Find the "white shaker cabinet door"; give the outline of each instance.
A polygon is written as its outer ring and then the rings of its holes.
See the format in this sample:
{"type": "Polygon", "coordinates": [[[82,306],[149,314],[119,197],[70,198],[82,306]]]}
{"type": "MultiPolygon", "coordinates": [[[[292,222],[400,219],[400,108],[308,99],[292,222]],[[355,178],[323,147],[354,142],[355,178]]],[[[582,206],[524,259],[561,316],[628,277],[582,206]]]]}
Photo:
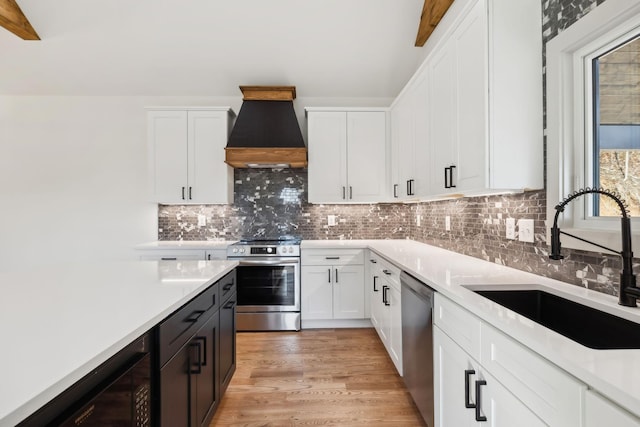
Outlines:
{"type": "Polygon", "coordinates": [[[455,104],[456,112],[457,147],[456,178],[456,190],[460,191],[482,189],[486,187],[488,164],[488,143],[487,56],[487,40],[486,7],[484,1],[478,1],[453,35],[453,40],[455,56],[455,84],[457,100],[455,104]]]}
{"type": "Polygon", "coordinates": [[[348,202],[369,202],[382,199],[385,191],[386,178],[386,112],[347,112],[347,153],[348,165],[347,169],[348,193],[348,202]]]}
{"type": "Polygon", "coordinates": [[[455,53],[446,43],[433,57],[428,66],[429,90],[428,106],[429,122],[429,136],[431,155],[431,164],[430,195],[456,192],[455,183],[457,183],[455,158],[456,148],[456,128],[455,99],[456,93],[454,81],[455,75],[455,53]]]}
{"type": "MultiPolygon", "coordinates": [[[[479,365],[461,348],[436,326],[433,330],[434,350],[434,387],[435,409],[435,425],[441,427],[464,427],[476,425],[474,410],[465,407],[465,374],[471,387],[474,375],[478,373],[479,365]]],[[[471,393],[468,396],[470,404],[475,402],[475,395],[471,393]]]]}
{"type": "Polygon", "coordinates": [[[301,266],[301,318],[307,320],[314,320],[333,319],[333,274],[331,266],[301,266]]]}
{"type": "Polygon", "coordinates": [[[344,266],[333,266],[334,279],[333,286],[333,309],[334,319],[360,319],[364,318],[364,269],[362,265],[351,266],[348,265],[344,266]]]}
{"type": "Polygon", "coordinates": [[[189,111],[188,116],[188,187],[186,196],[189,203],[228,203],[233,196],[233,169],[224,162],[224,151],[227,141],[227,112],[221,111],[189,111]]]}
{"type": "Polygon", "coordinates": [[[308,160],[309,202],[316,203],[342,202],[347,201],[347,151],[346,147],[347,139],[347,117],[346,112],[309,112],[308,117],[308,160]]]}
{"type": "Polygon", "coordinates": [[[149,159],[150,179],[152,186],[152,196],[154,200],[166,203],[184,203],[188,187],[187,116],[187,111],[149,111],[148,116],[149,159]]]}

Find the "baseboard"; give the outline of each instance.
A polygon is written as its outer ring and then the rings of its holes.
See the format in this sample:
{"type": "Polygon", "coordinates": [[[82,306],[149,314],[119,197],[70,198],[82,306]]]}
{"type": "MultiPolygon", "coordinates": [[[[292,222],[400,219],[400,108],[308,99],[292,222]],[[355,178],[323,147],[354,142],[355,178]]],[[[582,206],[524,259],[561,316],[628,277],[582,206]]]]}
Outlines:
{"type": "Polygon", "coordinates": [[[302,319],[301,324],[302,329],[312,329],[335,328],[369,328],[374,327],[369,319],[340,319],[306,320],[302,319]]]}

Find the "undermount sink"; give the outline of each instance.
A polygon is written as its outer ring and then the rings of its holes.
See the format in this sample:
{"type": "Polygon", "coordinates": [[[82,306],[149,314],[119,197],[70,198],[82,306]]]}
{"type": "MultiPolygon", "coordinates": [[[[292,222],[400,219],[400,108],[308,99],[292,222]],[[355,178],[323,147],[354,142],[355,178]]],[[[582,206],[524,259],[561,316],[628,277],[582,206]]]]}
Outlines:
{"type": "Polygon", "coordinates": [[[484,297],[560,334],[587,347],[595,349],[640,349],[640,324],[613,315],[578,303],[541,290],[476,290],[469,285],[469,289],[484,297]]]}

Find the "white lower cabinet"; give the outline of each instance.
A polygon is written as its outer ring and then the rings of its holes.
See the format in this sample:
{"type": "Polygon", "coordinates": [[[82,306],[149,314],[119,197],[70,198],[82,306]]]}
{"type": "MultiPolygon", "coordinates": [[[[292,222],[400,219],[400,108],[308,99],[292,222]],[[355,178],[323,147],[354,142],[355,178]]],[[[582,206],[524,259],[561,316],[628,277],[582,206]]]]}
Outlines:
{"type": "Polygon", "coordinates": [[[434,327],[434,358],[436,406],[435,411],[435,422],[437,426],[446,427],[458,427],[471,426],[481,423],[492,426],[501,426],[508,427],[545,426],[546,424],[540,419],[491,375],[476,361],[437,327],[434,327]]]}
{"type": "Polygon", "coordinates": [[[440,294],[436,294],[434,310],[434,357],[435,413],[436,427],[457,427],[485,423],[492,426],[541,426],[582,427],[582,413],[586,386],[570,375],[481,320],[440,294]]]}
{"type": "Polygon", "coordinates": [[[584,427],[599,427],[603,426],[620,427],[636,427],[640,426],[640,419],[621,408],[592,390],[588,390],[585,395],[585,420],[584,427]]]}
{"type": "Polygon", "coordinates": [[[375,254],[370,253],[369,259],[371,264],[370,269],[368,288],[368,293],[370,300],[371,321],[384,345],[398,372],[402,376],[402,317],[400,284],[399,280],[400,270],[389,262],[375,254]]]}
{"type": "Polygon", "coordinates": [[[364,282],[364,259],[363,250],[320,250],[310,249],[302,251],[301,270],[301,319],[306,320],[354,319],[365,319],[364,282]]]}

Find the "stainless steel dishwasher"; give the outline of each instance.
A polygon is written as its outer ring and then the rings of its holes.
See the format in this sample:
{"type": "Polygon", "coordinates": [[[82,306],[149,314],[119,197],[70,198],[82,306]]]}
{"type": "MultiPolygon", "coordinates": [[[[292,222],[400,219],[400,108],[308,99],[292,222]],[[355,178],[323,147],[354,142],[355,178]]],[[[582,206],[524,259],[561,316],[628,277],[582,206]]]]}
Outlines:
{"type": "Polygon", "coordinates": [[[433,366],[433,298],[435,291],[415,278],[403,271],[400,276],[401,286],[402,336],[403,371],[404,382],[423,418],[429,427],[434,427],[434,389],[433,366]]]}

